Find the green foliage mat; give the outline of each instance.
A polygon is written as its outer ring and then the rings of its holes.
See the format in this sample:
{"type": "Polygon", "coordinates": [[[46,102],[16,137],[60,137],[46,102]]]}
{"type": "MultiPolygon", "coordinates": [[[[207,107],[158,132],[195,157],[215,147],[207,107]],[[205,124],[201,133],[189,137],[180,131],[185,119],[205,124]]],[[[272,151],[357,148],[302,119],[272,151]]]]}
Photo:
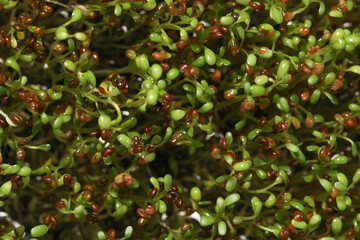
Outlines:
{"type": "Polygon", "coordinates": [[[359,76],[360,72],[360,0],[263,0],[259,2],[212,0],[137,0],[133,1],[123,0],[0,0],[0,239],[94,239],[103,240],[126,239],[160,240],[199,239],[322,239],[360,239],[360,197],[359,128],[357,122],[360,116],[359,76]]]}

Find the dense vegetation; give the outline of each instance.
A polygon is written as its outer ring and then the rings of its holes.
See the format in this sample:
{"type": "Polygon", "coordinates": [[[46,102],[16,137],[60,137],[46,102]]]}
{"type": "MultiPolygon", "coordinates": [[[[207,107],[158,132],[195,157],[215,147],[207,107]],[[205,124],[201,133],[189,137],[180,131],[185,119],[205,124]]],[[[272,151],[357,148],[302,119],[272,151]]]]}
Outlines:
{"type": "Polygon", "coordinates": [[[84,0],[74,1],[40,0],[0,0],[0,210],[0,239],[145,239],[322,239],[360,239],[360,187],[359,136],[360,98],[359,94],[360,48],[359,1],[345,0],[265,0],[261,2],[209,0],[145,0],[84,0]]]}

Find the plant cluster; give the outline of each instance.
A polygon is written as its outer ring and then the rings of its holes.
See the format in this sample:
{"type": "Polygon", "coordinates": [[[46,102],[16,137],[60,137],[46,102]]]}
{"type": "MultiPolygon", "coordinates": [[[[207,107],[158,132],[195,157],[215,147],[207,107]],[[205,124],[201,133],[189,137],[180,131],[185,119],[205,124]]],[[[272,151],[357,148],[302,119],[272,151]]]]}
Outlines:
{"type": "Polygon", "coordinates": [[[126,239],[282,239],[350,240],[360,238],[360,187],[359,136],[360,98],[359,94],[360,52],[359,0],[266,0],[260,1],[188,0],[89,0],[69,1],[47,0],[0,0],[0,208],[2,212],[0,223],[0,239],[94,239],[103,240],[126,239]]]}

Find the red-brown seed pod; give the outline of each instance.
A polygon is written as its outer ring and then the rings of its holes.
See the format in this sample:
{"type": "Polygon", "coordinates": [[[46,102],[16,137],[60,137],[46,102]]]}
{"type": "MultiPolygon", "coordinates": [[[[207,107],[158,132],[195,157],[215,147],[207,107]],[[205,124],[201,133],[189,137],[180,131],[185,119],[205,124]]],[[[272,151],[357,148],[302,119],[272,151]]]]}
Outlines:
{"type": "Polygon", "coordinates": [[[99,217],[94,213],[88,213],[86,216],[86,220],[90,223],[92,224],[93,223],[97,223],[99,221],[99,217]]]}
{"type": "Polygon", "coordinates": [[[355,236],[356,231],[352,228],[348,230],[346,234],[346,240],[350,240],[353,239],[354,234],[355,236]]]}
{"type": "Polygon", "coordinates": [[[279,232],[278,237],[280,240],[287,240],[289,238],[290,232],[291,231],[286,230],[282,230],[284,231],[279,232]]]}
{"type": "Polygon", "coordinates": [[[157,61],[161,61],[165,60],[167,56],[165,51],[160,51],[162,52],[156,52],[152,53],[152,55],[157,61]]]}
{"type": "Polygon", "coordinates": [[[44,51],[45,49],[42,45],[37,42],[36,41],[33,45],[34,49],[38,51],[44,51]]]}
{"type": "Polygon", "coordinates": [[[151,135],[152,133],[152,127],[149,125],[147,125],[144,130],[144,134],[151,135]]]}
{"type": "Polygon", "coordinates": [[[283,34],[286,34],[287,32],[287,28],[284,24],[280,24],[279,28],[278,26],[278,31],[283,34]]]}
{"type": "Polygon", "coordinates": [[[183,199],[180,197],[179,196],[175,202],[176,206],[179,208],[183,206],[183,199]]]}
{"type": "Polygon", "coordinates": [[[166,203],[170,203],[175,200],[175,195],[169,192],[170,193],[165,194],[163,199],[166,203]]]}
{"type": "Polygon", "coordinates": [[[82,200],[87,201],[88,201],[92,198],[92,194],[89,190],[85,190],[82,195],[82,200]]]}
{"type": "Polygon", "coordinates": [[[223,138],[221,138],[219,142],[220,144],[221,149],[226,150],[228,147],[227,140],[224,136],[223,138]]]}
{"type": "Polygon", "coordinates": [[[58,226],[58,222],[56,218],[53,216],[51,216],[50,219],[50,224],[54,226],[58,226]]]}
{"type": "Polygon", "coordinates": [[[254,72],[254,67],[247,64],[246,63],[245,69],[248,74],[252,75],[254,72]]]}
{"type": "Polygon", "coordinates": [[[170,67],[170,65],[169,64],[165,62],[161,62],[160,65],[163,71],[164,72],[165,72],[169,71],[170,67]]]}
{"type": "Polygon", "coordinates": [[[25,159],[26,155],[26,154],[25,150],[22,149],[18,149],[16,152],[16,158],[17,160],[21,160],[25,159]]]}
{"type": "Polygon", "coordinates": [[[136,212],[139,217],[146,219],[150,218],[151,216],[145,212],[145,210],[141,208],[138,208],[136,212]]]}
{"type": "Polygon", "coordinates": [[[291,232],[295,232],[296,228],[291,224],[288,225],[288,230],[291,232]]]}
{"type": "Polygon", "coordinates": [[[265,46],[263,46],[259,48],[259,52],[260,54],[264,54],[268,52],[269,52],[269,48],[265,46]]]}
{"type": "Polygon", "coordinates": [[[116,234],[116,230],[112,228],[108,229],[108,231],[106,232],[106,236],[113,238],[115,238],[116,234]]]}
{"type": "Polygon", "coordinates": [[[295,129],[299,129],[301,126],[300,122],[294,117],[293,118],[292,116],[291,121],[295,129]]]}
{"type": "Polygon", "coordinates": [[[170,186],[170,191],[173,192],[178,192],[178,187],[173,184],[170,186]]]}
{"type": "Polygon", "coordinates": [[[310,221],[311,218],[313,214],[309,212],[305,215],[306,220],[309,221],[310,221]]]}
{"type": "Polygon", "coordinates": [[[153,188],[149,193],[149,197],[152,198],[154,198],[156,195],[158,191],[158,189],[157,188],[153,188]]]}
{"type": "Polygon", "coordinates": [[[325,147],[321,148],[321,149],[319,153],[319,157],[322,161],[327,162],[327,151],[325,147]]]}
{"type": "Polygon", "coordinates": [[[190,224],[186,222],[182,224],[180,228],[182,233],[183,233],[187,232],[190,228],[190,224]]]}
{"type": "Polygon", "coordinates": [[[297,222],[303,221],[303,213],[297,210],[295,210],[294,212],[293,210],[292,217],[295,221],[299,221],[297,222]]]}
{"type": "Polygon", "coordinates": [[[312,69],[312,74],[317,75],[321,73],[322,73],[324,67],[323,64],[314,64],[313,68],[312,69]]]}
{"type": "Polygon", "coordinates": [[[226,26],[222,25],[221,27],[220,25],[220,31],[225,34],[229,33],[230,31],[230,29],[226,26]]]}
{"type": "Polygon", "coordinates": [[[346,129],[348,129],[353,128],[357,126],[357,121],[355,117],[349,117],[346,119],[345,120],[344,124],[346,129]]]}
{"type": "Polygon", "coordinates": [[[123,180],[126,186],[130,186],[132,185],[134,180],[131,175],[127,174],[124,174],[123,176],[123,180]]]}
{"type": "Polygon", "coordinates": [[[103,157],[107,157],[111,155],[111,154],[115,152],[115,148],[113,147],[109,148],[111,147],[107,147],[103,150],[102,155],[103,157]]]}
{"type": "Polygon", "coordinates": [[[190,66],[190,64],[189,64],[185,62],[186,63],[181,63],[178,68],[180,72],[180,73],[184,73],[189,70],[190,66]]]}
{"type": "Polygon", "coordinates": [[[267,123],[267,118],[264,116],[262,116],[258,122],[258,125],[262,127],[266,125],[265,124],[267,123]]]}
{"type": "Polygon", "coordinates": [[[261,71],[261,75],[265,75],[269,77],[271,77],[271,71],[268,69],[264,69],[261,71]]]}
{"type": "Polygon", "coordinates": [[[242,102],[243,104],[243,106],[245,110],[251,110],[255,108],[255,101],[251,101],[247,99],[246,99],[242,102]]]}
{"type": "Polygon", "coordinates": [[[151,145],[147,147],[149,148],[147,149],[148,153],[153,153],[155,151],[155,147],[151,145]]]}
{"type": "Polygon", "coordinates": [[[122,173],[118,174],[116,177],[115,175],[114,182],[115,183],[118,185],[119,185],[123,184],[124,180],[123,179],[124,173],[122,173]]]}
{"type": "Polygon", "coordinates": [[[174,133],[168,141],[167,144],[171,146],[173,146],[180,142],[181,141],[181,137],[179,133],[175,132],[177,133],[174,133]]]}
{"type": "Polygon", "coordinates": [[[336,190],[335,186],[332,186],[331,191],[331,196],[332,198],[336,198],[337,197],[339,193],[337,189],[336,190]]]}
{"type": "Polygon", "coordinates": [[[94,186],[90,184],[86,184],[85,186],[84,184],[84,190],[87,190],[91,192],[92,193],[93,193],[95,189],[94,190],[94,186]]]}
{"type": "Polygon", "coordinates": [[[197,24],[194,30],[196,31],[194,32],[199,32],[203,29],[204,25],[203,23],[198,23],[200,24],[197,24]]]}
{"type": "Polygon", "coordinates": [[[107,129],[103,129],[102,131],[101,129],[100,135],[103,140],[107,140],[110,139],[111,135],[112,137],[112,131],[107,129]]]}
{"type": "Polygon", "coordinates": [[[30,143],[30,140],[26,138],[24,138],[18,141],[18,145],[21,146],[26,145],[30,143]]]}
{"type": "Polygon", "coordinates": [[[223,94],[224,99],[229,100],[235,98],[236,94],[235,96],[235,91],[232,89],[225,91],[223,94]]]}
{"type": "Polygon", "coordinates": [[[310,91],[306,88],[305,87],[304,92],[302,92],[300,96],[302,102],[303,101],[308,101],[310,97],[310,91]]]}
{"type": "Polygon", "coordinates": [[[20,125],[24,122],[23,121],[21,117],[18,115],[16,114],[11,116],[11,121],[12,119],[13,123],[19,126],[20,125]]]}
{"type": "Polygon", "coordinates": [[[299,34],[303,36],[305,36],[309,34],[310,33],[310,29],[307,27],[299,27],[298,31],[298,35],[299,34]]]}
{"type": "Polygon", "coordinates": [[[140,226],[145,226],[149,220],[144,218],[139,218],[137,221],[137,225],[140,226]]]}
{"type": "Polygon", "coordinates": [[[186,216],[190,216],[194,211],[193,208],[189,207],[185,209],[185,212],[186,216]]]}
{"type": "Polygon", "coordinates": [[[228,47],[229,51],[232,56],[236,56],[239,52],[239,47],[237,41],[233,40],[235,39],[230,39],[229,44],[228,42],[228,47]]]}
{"type": "Polygon", "coordinates": [[[313,118],[307,117],[305,120],[305,127],[308,128],[312,128],[314,126],[314,122],[315,123],[313,118]]]}
{"type": "MultiPolygon", "coordinates": [[[[106,79],[110,81],[113,81],[118,75],[118,71],[113,71],[108,74],[106,79]]],[[[84,50],[82,51],[86,51],[86,48],[80,48],[84,50]]]]}
{"type": "Polygon", "coordinates": [[[75,156],[79,158],[84,158],[86,154],[85,155],[85,151],[82,146],[79,146],[75,151],[75,156]]]}
{"type": "Polygon", "coordinates": [[[212,157],[216,159],[217,159],[221,158],[221,154],[220,156],[221,151],[220,148],[219,148],[214,144],[213,146],[212,144],[211,153],[212,157]]]}
{"type": "Polygon", "coordinates": [[[211,34],[215,34],[219,32],[220,31],[220,27],[216,25],[210,27],[210,32],[211,34]]]}
{"type": "MultiPolygon", "coordinates": [[[[165,101],[172,101],[172,95],[168,93],[164,94],[161,96],[165,101]]],[[[149,127],[151,128],[150,125],[149,127]]]]}
{"type": "Polygon", "coordinates": [[[90,207],[92,210],[93,211],[97,213],[101,210],[100,209],[99,205],[94,202],[93,201],[90,205],[90,207]]]}
{"type": "Polygon", "coordinates": [[[151,216],[155,213],[155,206],[151,204],[147,206],[144,211],[145,213],[151,216]]]}
{"type": "Polygon", "coordinates": [[[330,89],[334,90],[335,91],[336,91],[342,88],[343,84],[342,79],[341,81],[338,77],[337,79],[335,79],[333,83],[331,85],[330,89]]]}
{"type": "Polygon", "coordinates": [[[191,67],[189,71],[189,73],[192,77],[196,78],[199,74],[199,69],[195,67],[191,67]]]}
{"type": "Polygon", "coordinates": [[[55,203],[55,207],[58,208],[62,209],[63,208],[66,206],[64,201],[59,201],[55,203]]]}
{"type": "Polygon", "coordinates": [[[265,9],[265,5],[263,3],[259,2],[258,3],[254,2],[249,2],[249,3],[248,5],[255,10],[260,11],[258,10],[263,10],[265,9]]]}
{"type": "Polygon", "coordinates": [[[283,121],[279,121],[277,124],[277,129],[280,131],[285,131],[287,130],[288,122],[289,121],[285,120],[283,121]]]}
{"type": "Polygon", "coordinates": [[[283,17],[283,19],[285,22],[289,22],[292,21],[295,15],[293,12],[287,12],[283,11],[282,13],[283,17]]]}
{"type": "Polygon", "coordinates": [[[216,82],[220,80],[221,78],[221,71],[217,69],[216,69],[213,74],[212,76],[212,80],[216,82]]]}
{"type": "Polygon", "coordinates": [[[10,178],[11,182],[14,183],[21,180],[23,178],[21,176],[17,175],[12,175],[10,178]]]}
{"type": "Polygon", "coordinates": [[[259,32],[261,32],[257,35],[265,37],[272,37],[273,33],[273,31],[267,30],[266,30],[263,28],[259,28],[259,32]]]}
{"type": "Polygon", "coordinates": [[[220,20],[217,18],[213,18],[211,21],[212,24],[215,25],[220,23],[220,20]]]}
{"type": "Polygon", "coordinates": [[[52,215],[48,214],[44,217],[43,222],[45,225],[49,225],[51,220],[51,216],[52,215]]]}

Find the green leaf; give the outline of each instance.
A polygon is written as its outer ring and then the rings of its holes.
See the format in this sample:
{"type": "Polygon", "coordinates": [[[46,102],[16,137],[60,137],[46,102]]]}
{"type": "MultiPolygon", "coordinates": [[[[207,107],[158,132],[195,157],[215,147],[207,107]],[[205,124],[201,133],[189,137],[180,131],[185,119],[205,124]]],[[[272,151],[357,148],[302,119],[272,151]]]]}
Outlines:
{"type": "Polygon", "coordinates": [[[342,226],[342,222],[340,218],[336,217],[334,218],[333,218],[331,226],[332,228],[332,232],[336,235],[337,235],[341,232],[342,226]]]}
{"type": "Polygon", "coordinates": [[[311,207],[314,208],[315,207],[315,203],[313,199],[309,196],[305,196],[303,200],[305,200],[303,201],[311,207]]]}
{"type": "Polygon", "coordinates": [[[44,236],[47,232],[49,228],[44,224],[43,224],[32,228],[31,231],[31,236],[34,237],[39,237],[44,236]]]}
{"type": "Polygon", "coordinates": [[[208,226],[214,223],[215,219],[210,215],[205,215],[201,217],[200,221],[200,225],[203,226],[208,226]]]}
{"type": "Polygon", "coordinates": [[[233,169],[236,171],[246,171],[250,169],[252,165],[252,163],[249,159],[248,161],[245,161],[239,162],[233,165],[233,169]]]}
{"type": "Polygon", "coordinates": [[[169,191],[172,183],[172,176],[168,174],[167,173],[164,177],[164,187],[165,191],[169,191]]]}
{"type": "Polygon", "coordinates": [[[226,191],[231,192],[235,189],[237,182],[237,180],[235,176],[232,176],[227,182],[225,186],[226,191]]]}
{"type": "Polygon", "coordinates": [[[125,239],[126,239],[130,238],[133,232],[133,227],[131,226],[127,226],[125,230],[125,236],[124,234],[125,239]]]}
{"type": "Polygon", "coordinates": [[[225,202],[223,198],[222,197],[218,197],[216,202],[215,211],[218,212],[223,212],[225,207],[225,202]]]}
{"type": "Polygon", "coordinates": [[[277,24],[281,24],[283,22],[282,9],[281,9],[277,6],[275,4],[271,4],[273,5],[270,8],[270,18],[272,18],[277,24]]]}
{"type": "Polygon", "coordinates": [[[294,201],[292,201],[288,204],[291,206],[302,212],[304,212],[305,208],[304,207],[301,203],[294,201]]]}
{"type": "Polygon", "coordinates": [[[347,71],[350,71],[357,74],[360,74],[360,66],[359,65],[355,65],[347,69],[347,71]]]}
{"type": "Polygon", "coordinates": [[[218,232],[220,236],[224,236],[225,235],[227,231],[227,227],[225,222],[224,221],[220,221],[218,224],[218,232]]]}
{"type": "Polygon", "coordinates": [[[235,224],[236,225],[242,223],[244,219],[242,218],[244,217],[239,216],[235,216],[237,217],[234,217],[232,221],[234,225],[235,224]]]}
{"type": "Polygon", "coordinates": [[[185,115],[187,113],[183,110],[181,110],[177,109],[179,110],[174,110],[170,112],[170,116],[172,120],[177,121],[181,120],[185,115]]]}
{"type": "Polygon", "coordinates": [[[304,176],[304,181],[308,183],[310,183],[314,178],[314,176],[312,175],[308,175],[304,176]]]}
{"type": "Polygon", "coordinates": [[[339,210],[342,211],[346,209],[346,205],[345,196],[337,196],[336,199],[336,203],[339,210]]]}
{"type": "Polygon", "coordinates": [[[335,157],[333,161],[334,163],[339,165],[342,164],[346,164],[348,162],[348,158],[345,156],[339,156],[335,157]]]}
{"type": "Polygon", "coordinates": [[[353,176],[352,181],[354,184],[358,182],[360,179],[360,167],[359,170],[358,168],[353,176]]]}
{"type": "Polygon", "coordinates": [[[230,195],[225,198],[225,203],[224,201],[225,206],[228,206],[240,200],[240,195],[238,193],[234,193],[230,195]]]}
{"type": "Polygon", "coordinates": [[[299,147],[294,144],[290,143],[286,143],[285,146],[288,150],[295,153],[295,152],[299,152],[300,151],[299,147]]]}
{"type": "Polygon", "coordinates": [[[265,207],[269,208],[273,207],[273,206],[276,202],[276,198],[274,194],[270,194],[268,198],[267,199],[264,204],[265,206],[265,207]]]}
{"type": "Polygon", "coordinates": [[[0,188],[0,197],[5,197],[9,195],[10,194],[12,187],[12,183],[10,179],[9,181],[5,182],[0,188]]]}
{"type": "Polygon", "coordinates": [[[303,221],[295,221],[293,218],[291,222],[291,223],[295,228],[300,229],[301,229],[301,230],[306,228],[307,227],[307,223],[303,221]]]}
{"type": "Polygon", "coordinates": [[[201,190],[197,187],[193,187],[190,192],[191,199],[196,202],[199,202],[201,199],[201,190]]]}
{"type": "Polygon", "coordinates": [[[159,190],[160,189],[158,180],[154,177],[152,177],[151,176],[150,181],[154,187],[155,188],[157,188],[159,190]]]}
{"type": "Polygon", "coordinates": [[[254,212],[254,215],[257,216],[259,215],[262,209],[262,203],[258,197],[253,197],[251,200],[252,208],[254,212]]]}
{"type": "Polygon", "coordinates": [[[326,191],[329,192],[331,191],[332,185],[328,180],[324,179],[319,179],[320,184],[321,184],[326,191]]]}

